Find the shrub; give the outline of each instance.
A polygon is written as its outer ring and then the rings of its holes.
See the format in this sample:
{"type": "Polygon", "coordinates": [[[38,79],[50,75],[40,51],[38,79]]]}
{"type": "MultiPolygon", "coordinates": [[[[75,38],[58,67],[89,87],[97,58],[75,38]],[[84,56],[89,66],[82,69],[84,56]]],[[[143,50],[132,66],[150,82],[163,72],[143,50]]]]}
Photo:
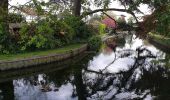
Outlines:
{"type": "Polygon", "coordinates": [[[26,20],[21,14],[11,13],[8,14],[8,19],[9,23],[19,23],[27,21],[26,20]]]}
{"type": "Polygon", "coordinates": [[[45,49],[54,48],[56,47],[56,42],[54,36],[54,31],[50,26],[49,22],[48,22],[44,20],[40,21],[42,22],[34,23],[29,24],[31,25],[24,25],[20,31],[20,35],[21,39],[20,38],[19,44],[21,45],[21,49],[22,51],[27,50],[45,49]]]}
{"type": "Polygon", "coordinates": [[[40,20],[36,23],[33,22],[28,25],[29,24],[25,24],[20,31],[20,41],[18,42],[22,51],[28,50],[28,51],[32,50],[43,49],[49,49],[63,46],[64,45],[69,44],[73,41],[73,37],[75,37],[74,30],[68,25],[64,22],[56,19],[42,19],[44,20],[40,20]]]}
{"type": "Polygon", "coordinates": [[[19,39],[18,43],[20,47],[20,50],[24,51],[28,49],[29,47],[28,48],[28,43],[33,36],[35,35],[36,27],[36,23],[33,22],[31,23],[28,25],[29,24],[24,24],[20,30],[19,34],[20,36],[20,41],[19,39]]]}
{"type": "Polygon", "coordinates": [[[8,29],[7,24],[6,22],[5,22],[1,16],[0,17],[0,53],[2,53],[7,54],[11,52],[15,52],[16,50],[16,45],[12,38],[11,34],[9,34],[7,27],[8,29]]]}
{"type": "Polygon", "coordinates": [[[38,37],[42,38],[38,41],[42,43],[39,44],[43,44],[39,47],[43,49],[44,48],[46,49],[51,48],[55,48],[56,47],[55,42],[54,33],[54,29],[51,27],[49,22],[45,20],[40,21],[42,22],[38,22],[36,31],[36,35],[38,35],[38,37]]]}
{"type": "Polygon", "coordinates": [[[158,18],[157,23],[156,31],[160,33],[160,34],[165,36],[170,37],[170,5],[168,5],[166,9],[164,10],[166,11],[160,12],[157,14],[157,20],[158,18]]]}
{"type": "Polygon", "coordinates": [[[93,36],[89,39],[88,43],[89,49],[90,50],[98,51],[100,48],[102,44],[101,37],[99,36],[93,36]]]}
{"type": "Polygon", "coordinates": [[[104,24],[99,24],[99,34],[101,35],[105,33],[106,25],[104,24]]]}
{"type": "Polygon", "coordinates": [[[5,51],[4,50],[6,49],[5,44],[6,46],[5,41],[7,38],[7,34],[5,34],[3,29],[3,25],[4,24],[0,23],[0,53],[4,53],[5,51]]]}
{"type": "Polygon", "coordinates": [[[54,37],[61,42],[63,42],[63,44],[67,44],[71,42],[75,34],[74,35],[74,30],[64,22],[62,21],[55,20],[50,22],[50,26],[54,31],[54,37]]]}
{"type": "MultiPolygon", "coordinates": [[[[38,22],[25,23],[19,31],[17,35],[17,39],[12,39],[15,38],[15,35],[5,33],[2,27],[3,24],[0,24],[0,36],[1,34],[0,41],[0,53],[8,53],[13,51],[16,52],[35,51],[35,50],[48,49],[60,47],[71,43],[80,42],[88,39],[94,33],[95,33],[91,27],[85,24],[83,21],[76,17],[69,15],[65,16],[61,19],[53,17],[49,17],[45,19],[42,19],[38,20],[38,22]]],[[[16,23],[21,22],[23,21],[22,16],[15,13],[13,17],[12,14],[11,14],[8,20],[12,23],[16,23]],[[16,16],[16,20],[15,18],[16,16]]]]}
{"type": "Polygon", "coordinates": [[[66,15],[68,16],[64,16],[63,21],[64,22],[73,29],[74,34],[75,34],[73,38],[75,39],[73,40],[79,41],[83,40],[87,40],[88,38],[88,37],[92,36],[92,34],[89,28],[85,23],[86,22],[83,22],[80,18],[70,15],[66,15]]]}
{"type": "Polygon", "coordinates": [[[128,30],[129,28],[129,26],[126,22],[126,21],[120,18],[118,18],[117,23],[118,26],[117,29],[124,30],[128,30]]]}

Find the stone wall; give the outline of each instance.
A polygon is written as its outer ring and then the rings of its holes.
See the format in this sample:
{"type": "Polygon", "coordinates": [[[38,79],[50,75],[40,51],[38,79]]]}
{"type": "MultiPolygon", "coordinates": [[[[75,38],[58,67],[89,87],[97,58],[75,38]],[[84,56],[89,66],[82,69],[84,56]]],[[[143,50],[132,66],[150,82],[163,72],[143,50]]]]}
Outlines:
{"type": "Polygon", "coordinates": [[[32,66],[43,64],[45,64],[53,62],[60,61],[70,58],[79,54],[82,52],[87,50],[87,45],[85,45],[87,44],[83,45],[79,48],[65,52],[66,53],[57,54],[53,54],[45,56],[42,56],[29,58],[17,60],[8,61],[4,61],[0,62],[0,68],[1,72],[3,70],[15,69],[27,67],[32,66]]]}

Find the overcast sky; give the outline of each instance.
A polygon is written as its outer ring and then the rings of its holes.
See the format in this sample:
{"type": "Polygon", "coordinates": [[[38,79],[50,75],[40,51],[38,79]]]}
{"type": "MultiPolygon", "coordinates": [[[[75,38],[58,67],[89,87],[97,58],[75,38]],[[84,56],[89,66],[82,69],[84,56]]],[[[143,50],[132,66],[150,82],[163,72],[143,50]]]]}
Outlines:
{"type": "MultiPolygon", "coordinates": [[[[22,4],[21,5],[26,3],[27,2],[31,0],[9,0],[9,3],[12,5],[22,4]]],[[[47,0],[37,0],[40,1],[49,1],[47,0]]]]}
{"type": "MultiPolygon", "coordinates": [[[[150,10],[149,10],[147,5],[140,5],[139,9],[146,14],[150,14],[150,10]]],[[[124,7],[119,4],[119,3],[115,1],[116,2],[113,2],[110,6],[110,7],[115,8],[120,8],[124,9],[124,7]]],[[[129,14],[122,12],[116,12],[115,11],[116,15],[121,15],[122,14],[128,17],[131,16],[129,14]]],[[[135,14],[138,16],[142,16],[142,14],[135,14]]]]}

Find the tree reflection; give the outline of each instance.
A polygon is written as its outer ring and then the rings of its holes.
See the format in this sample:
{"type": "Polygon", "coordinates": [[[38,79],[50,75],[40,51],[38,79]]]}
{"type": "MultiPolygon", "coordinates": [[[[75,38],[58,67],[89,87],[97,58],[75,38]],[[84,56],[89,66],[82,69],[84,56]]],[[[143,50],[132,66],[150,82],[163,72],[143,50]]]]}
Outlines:
{"type": "MultiPolygon", "coordinates": [[[[128,98],[123,98],[126,99],[134,99],[134,98],[138,99],[142,99],[146,97],[148,95],[158,96],[157,98],[165,97],[168,96],[168,91],[169,93],[170,89],[166,88],[168,85],[170,81],[168,77],[170,73],[169,73],[168,69],[165,68],[160,64],[151,63],[151,60],[155,59],[156,57],[147,49],[143,47],[138,47],[135,52],[135,56],[133,57],[134,61],[134,64],[129,66],[129,69],[126,71],[121,71],[117,73],[112,73],[106,72],[103,70],[98,71],[90,70],[87,68],[83,74],[84,79],[88,92],[88,96],[92,99],[98,99],[103,98],[108,100],[112,100],[117,98],[117,95],[124,93],[132,93],[136,95],[135,97],[131,96],[128,98]],[[93,75],[94,77],[95,78],[91,79],[90,75],[93,75]]],[[[118,58],[116,60],[123,57],[131,57],[132,59],[132,54],[133,53],[129,52],[122,51],[118,58]]],[[[115,60],[110,64],[109,65],[114,64],[115,60]]],[[[105,66],[108,67],[110,66],[105,66]]]]}
{"type": "Polygon", "coordinates": [[[13,82],[11,81],[8,82],[0,83],[0,100],[13,100],[14,96],[14,91],[13,82]]]}
{"type": "MultiPolygon", "coordinates": [[[[86,99],[93,100],[98,100],[102,99],[107,100],[121,99],[125,100],[136,99],[146,99],[149,95],[154,97],[151,98],[164,100],[166,99],[170,99],[169,95],[170,89],[169,85],[170,83],[170,77],[169,79],[170,73],[168,68],[169,60],[169,56],[167,55],[161,56],[166,59],[160,60],[156,56],[151,53],[153,52],[142,46],[135,50],[129,49],[123,49],[115,51],[115,57],[112,62],[107,65],[104,69],[96,71],[91,69],[88,67],[89,57],[87,57],[75,64],[70,64],[68,68],[48,73],[40,74],[16,80],[13,81],[13,84],[11,83],[7,85],[9,88],[1,87],[0,86],[0,90],[5,91],[11,91],[10,95],[12,99],[14,96],[14,87],[24,87],[21,89],[25,89],[24,95],[37,91],[34,95],[29,95],[36,98],[44,93],[49,92],[55,92],[56,94],[60,91],[63,86],[70,86],[65,90],[71,89],[71,95],[67,95],[69,99],[73,99],[86,100],[86,99]],[[127,70],[121,70],[117,72],[109,72],[109,69],[114,65],[116,61],[124,58],[133,59],[133,63],[129,65],[127,70]],[[1,88],[5,88],[3,90],[1,88]],[[34,89],[40,90],[38,91],[34,89]]],[[[5,86],[6,82],[2,85],[5,86]]],[[[1,94],[4,95],[6,94],[1,94]]]]}

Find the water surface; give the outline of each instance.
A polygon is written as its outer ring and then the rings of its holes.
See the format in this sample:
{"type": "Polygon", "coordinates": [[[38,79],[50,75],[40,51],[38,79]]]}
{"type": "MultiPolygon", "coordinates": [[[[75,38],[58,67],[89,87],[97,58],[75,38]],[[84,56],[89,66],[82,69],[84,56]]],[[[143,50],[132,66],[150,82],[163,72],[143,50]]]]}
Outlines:
{"type": "Polygon", "coordinates": [[[43,65],[33,68],[17,70],[12,71],[0,72],[0,100],[36,100],[135,100],[154,100],[152,99],[161,100],[170,100],[170,71],[169,69],[170,65],[169,54],[162,51],[152,45],[145,40],[139,38],[132,34],[123,37],[123,38],[116,48],[111,48],[107,46],[103,46],[103,49],[99,53],[95,54],[89,54],[85,53],[66,61],[59,63],[54,63],[46,65],[43,65]]]}

